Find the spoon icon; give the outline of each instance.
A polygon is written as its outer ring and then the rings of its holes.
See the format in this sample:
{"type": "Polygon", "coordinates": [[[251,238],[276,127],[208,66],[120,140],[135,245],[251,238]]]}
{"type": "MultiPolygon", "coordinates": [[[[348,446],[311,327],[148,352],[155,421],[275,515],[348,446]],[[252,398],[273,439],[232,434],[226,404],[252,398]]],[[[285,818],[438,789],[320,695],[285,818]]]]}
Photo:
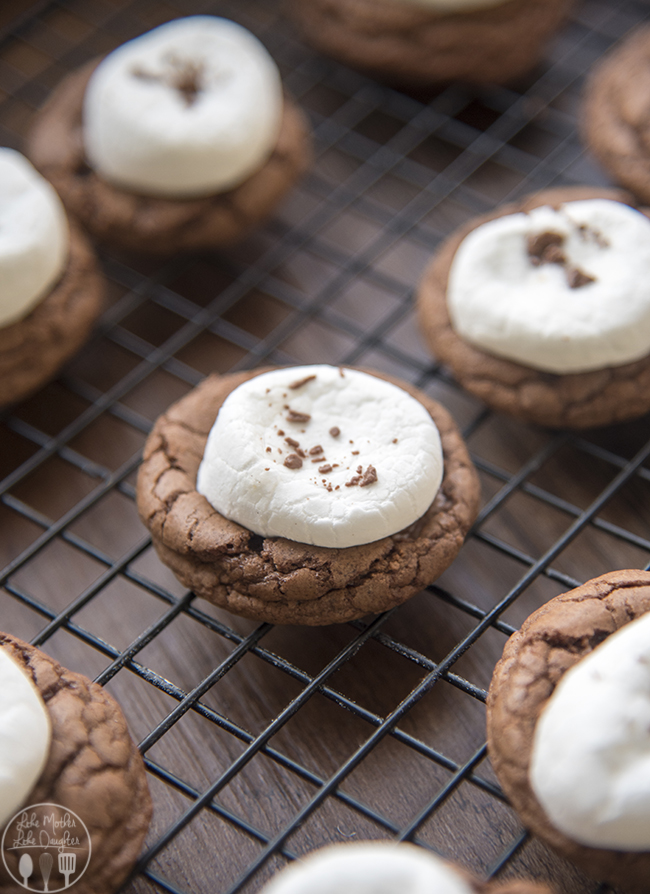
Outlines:
{"type": "Polygon", "coordinates": [[[24,887],[27,888],[27,882],[33,871],[33,863],[32,859],[28,853],[24,853],[20,859],[18,868],[19,872],[23,879],[24,887]]]}

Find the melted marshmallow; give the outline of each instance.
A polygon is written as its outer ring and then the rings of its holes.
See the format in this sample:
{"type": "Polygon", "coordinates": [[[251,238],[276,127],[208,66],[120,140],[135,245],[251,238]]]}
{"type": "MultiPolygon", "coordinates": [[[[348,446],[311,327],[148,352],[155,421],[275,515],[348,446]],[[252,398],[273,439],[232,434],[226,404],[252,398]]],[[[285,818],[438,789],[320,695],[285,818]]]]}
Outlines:
{"type": "Polygon", "coordinates": [[[69,233],[66,215],[59,197],[51,186],[20,153],[8,148],[0,148],[0,326],[9,325],[26,316],[52,289],[61,276],[66,266],[69,249],[69,233]]]}
{"type": "Polygon", "coordinates": [[[557,211],[547,206],[493,220],[473,230],[460,245],[450,269],[447,299],[453,327],[463,339],[491,353],[545,371],[559,373],[581,372],[629,363],[650,353],[650,222],[643,214],[621,203],[602,199],[567,202],[557,211]],[[542,262],[536,267],[527,250],[528,239],[546,233],[556,234],[564,240],[560,248],[566,263],[542,262]],[[570,275],[577,271],[594,280],[575,288],[569,286],[570,275]]]}
{"type": "Polygon", "coordinates": [[[13,816],[29,796],[46,763],[50,748],[51,730],[47,710],[38,692],[21,667],[16,663],[7,650],[0,647],[0,828],[13,816]]]}
{"type": "Polygon", "coordinates": [[[250,32],[230,20],[209,16],[195,16],[170,22],[118,48],[103,60],[92,75],[85,94],[83,120],[84,145],[90,165],[106,180],[132,191],[158,196],[185,197],[223,192],[241,183],[264,164],[277,142],[282,112],[282,90],[278,70],[265,48],[250,32]]]}
{"type": "Polygon", "coordinates": [[[197,479],[197,488],[221,514],[262,536],[285,537],[295,541],[337,548],[372,542],[400,531],[420,518],[431,504],[439,488],[443,473],[442,449],[437,428],[425,408],[399,387],[359,371],[320,365],[276,370],[260,375],[236,388],[223,403],[209,436],[197,479]]]}
{"type": "Polygon", "coordinates": [[[472,894],[474,888],[447,863],[424,849],[411,845],[373,841],[333,845],[311,853],[304,859],[297,860],[275,876],[263,890],[263,894],[472,894]]]}
{"type": "Polygon", "coordinates": [[[537,797],[552,823],[569,837],[588,846],[637,851],[650,850],[650,616],[649,612],[613,634],[566,673],[545,706],[536,726],[530,769],[530,781],[537,797]]]}

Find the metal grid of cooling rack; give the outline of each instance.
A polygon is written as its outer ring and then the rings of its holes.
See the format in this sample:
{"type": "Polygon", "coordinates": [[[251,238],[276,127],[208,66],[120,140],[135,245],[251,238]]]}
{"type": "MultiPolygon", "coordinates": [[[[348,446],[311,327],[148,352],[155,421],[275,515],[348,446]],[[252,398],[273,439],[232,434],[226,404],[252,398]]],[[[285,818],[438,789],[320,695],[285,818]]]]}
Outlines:
{"type": "Polygon", "coordinates": [[[517,87],[473,89],[455,85],[428,97],[405,95],[319,57],[302,45],[276,3],[185,0],[26,0],[0,12],[0,139],[19,149],[33,112],[67,71],[166,19],[198,12],[223,13],[259,34],[280,65],[287,86],[311,117],[317,150],[314,168],[267,226],[232,253],[162,261],[102,255],[112,300],[94,339],[57,381],[3,416],[0,423],[1,625],[108,687],[120,700],[147,764],[156,811],[143,858],[125,891],[254,892],[286,861],[331,841],[370,838],[405,839],[433,849],[484,877],[535,876],[568,893],[602,890],[526,835],[498,788],[484,750],[484,701],[492,669],[506,638],[532,610],[554,595],[613,567],[645,567],[650,561],[650,421],[580,434],[545,432],[487,412],[430,359],[420,342],[413,313],[413,286],[438,241],[460,222],[517,195],[552,185],[607,182],[580,145],[576,129],[581,83],[591,63],[650,13],[645,2],[584,2],[550,48],[547,63],[517,87]],[[322,629],[271,628],[233,617],[186,593],[156,559],[134,508],[134,477],[142,444],[156,416],[209,373],[253,367],[262,362],[358,363],[397,374],[443,402],[459,422],[481,475],[484,501],[479,520],[458,559],[437,584],[405,605],[374,619],[322,629]]]}

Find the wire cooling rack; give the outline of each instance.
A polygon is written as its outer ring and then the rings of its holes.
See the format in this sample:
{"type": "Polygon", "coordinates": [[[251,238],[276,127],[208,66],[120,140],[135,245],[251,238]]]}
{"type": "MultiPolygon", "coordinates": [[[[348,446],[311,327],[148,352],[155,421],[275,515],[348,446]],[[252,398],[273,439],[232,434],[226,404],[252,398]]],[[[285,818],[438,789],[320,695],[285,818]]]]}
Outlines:
{"type": "Polygon", "coordinates": [[[266,226],[232,253],[156,261],[102,255],[112,300],[94,339],[56,381],[2,417],[0,435],[1,627],[41,646],[68,666],[99,680],[120,700],[146,761],[156,811],[143,856],[128,892],[254,892],[284,863],[328,842],[369,838],[404,839],[432,849],[485,877],[531,876],[552,882],[564,893],[602,890],[527,835],[502,795],[486,757],[484,703],[491,672],[508,635],[546,599],[612,568],[645,567],[650,560],[650,420],[579,434],[545,431],[492,414],[457,387],[422,347],[413,313],[413,287],[438,241],[463,220],[510,198],[551,185],[608,182],[581,146],[575,127],[584,74],[600,55],[650,13],[646,2],[584,2],[551,46],[544,66],[513,88],[452,86],[426,98],[397,92],[314,54],[302,45],[276,3],[130,0],[23,1],[0,9],[0,123],[2,143],[19,148],[34,111],[68,70],[169,18],[203,11],[227,15],[258,33],[278,62],[287,86],[312,119],[316,149],[314,168],[266,226]],[[233,617],[186,592],[156,559],[134,505],[134,480],[142,445],[155,417],[212,371],[237,370],[267,363],[364,364],[412,381],[452,410],[467,439],[482,480],[484,508],[459,558],[436,584],[397,610],[360,622],[319,629],[273,627],[233,617]]]}

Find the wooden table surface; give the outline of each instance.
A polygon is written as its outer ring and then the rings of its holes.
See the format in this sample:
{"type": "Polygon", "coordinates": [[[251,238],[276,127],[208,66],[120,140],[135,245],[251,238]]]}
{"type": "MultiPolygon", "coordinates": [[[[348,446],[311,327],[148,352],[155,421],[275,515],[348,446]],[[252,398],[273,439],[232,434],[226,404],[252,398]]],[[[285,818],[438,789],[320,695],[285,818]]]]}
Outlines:
{"type": "Polygon", "coordinates": [[[431,848],[483,876],[535,876],[570,894],[600,889],[526,834],[498,788],[485,752],[485,693],[506,638],[533,609],[560,592],[613,568],[646,567],[650,560],[650,419],[581,434],[544,431],[494,414],[459,389],[422,345],[413,310],[413,288],[438,241],[460,222],[505,200],[551,185],[609,182],[580,143],[576,125],[584,73],[612,44],[650,14],[647,3],[585,1],[552,45],[545,65],[511,88],[449,87],[429,96],[407,96],[330,62],[304,47],[274,1],[61,0],[7,5],[0,16],[0,123],[2,143],[20,148],[34,111],[68,70],[171,17],[206,11],[237,19],[260,36],[279,63],[286,85],[312,120],[317,153],[313,169],[266,226],[232,252],[161,261],[103,253],[111,303],[94,338],[54,383],[5,414],[0,423],[0,557],[0,627],[36,643],[68,666],[99,680],[119,699],[147,762],[155,807],[146,863],[125,891],[209,894],[255,890],[287,860],[332,841],[401,837],[431,848]],[[269,363],[355,363],[387,371],[418,385],[449,408],[465,434],[483,484],[483,514],[457,560],[436,585],[386,616],[320,629],[267,626],[230,616],[186,592],[156,558],[134,506],[134,479],[142,444],[155,417],[212,371],[224,372],[269,363]],[[208,324],[194,319],[207,307],[208,324]]]}

